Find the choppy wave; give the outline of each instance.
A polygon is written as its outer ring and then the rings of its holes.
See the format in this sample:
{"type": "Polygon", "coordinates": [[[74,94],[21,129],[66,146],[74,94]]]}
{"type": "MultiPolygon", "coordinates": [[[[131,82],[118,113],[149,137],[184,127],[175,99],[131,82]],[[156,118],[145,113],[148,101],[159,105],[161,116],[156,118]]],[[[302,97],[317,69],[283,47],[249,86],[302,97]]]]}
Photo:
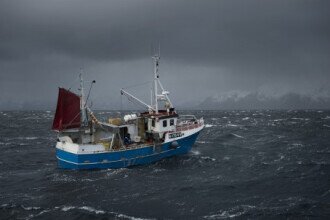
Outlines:
{"type": "MultiPolygon", "coordinates": [[[[105,218],[109,217],[122,219],[137,220],[151,220],[150,218],[146,218],[136,217],[125,214],[115,212],[111,211],[106,211],[101,209],[97,209],[90,206],[67,206],[65,205],[61,206],[57,206],[50,208],[46,208],[38,207],[30,206],[32,207],[22,205],[6,204],[1,204],[0,209],[6,210],[14,210],[17,212],[21,210],[24,211],[28,211],[28,212],[24,218],[25,219],[32,219],[34,218],[43,216],[45,214],[52,212],[56,212],[60,211],[65,212],[81,212],[81,211],[89,213],[94,215],[98,215],[105,216],[105,218]]],[[[88,215],[87,215],[86,217],[92,217],[88,215]]]]}
{"type": "Polygon", "coordinates": [[[239,206],[232,208],[228,210],[221,210],[217,213],[216,214],[208,215],[204,216],[205,219],[220,219],[235,218],[243,215],[247,213],[248,211],[256,208],[255,206],[247,205],[243,205],[239,206]]]}
{"type": "MultiPolygon", "coordinates": [[[[327,218],[327,207],[330,197],[328,181],[330,144],[329,126],[330,111],[270,111],[207,111],[183,112],[189,114],[195,114],[199,117],[204,117],[206,128],[200,134],[190,153],[169,158],[144,166],[120,169],[78,171],[58,169],[54,145],[57,133],[50,132],[52,112],[0,112],[0,180],[0,214],[2,219],[47,219],[55,216],[67,218],[128,219],[140,219],[146,217],[160,219],[204,219],[256,218],[275,219],[289,216],[293,218],[327,218]]],[[[105,119],[109,115],[117,115],[117,111],[100,111],[105,119]]]]}

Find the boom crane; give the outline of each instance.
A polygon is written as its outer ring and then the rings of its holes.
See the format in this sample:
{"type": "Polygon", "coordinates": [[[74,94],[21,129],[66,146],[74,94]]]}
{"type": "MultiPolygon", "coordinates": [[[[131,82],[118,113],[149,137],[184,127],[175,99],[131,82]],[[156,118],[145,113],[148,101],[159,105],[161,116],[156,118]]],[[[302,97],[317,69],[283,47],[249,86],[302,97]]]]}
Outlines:
{"type": "Polygon", "coordinates": [[[121,91],[121,95],[125,95],[128,99],[129,100],[136,103],[141,105],[145,107],[150,111],[156,111],[156,109],[155,109],[151,106],[142,101],[134,96],[123,89],[119,90],[121,91]]]}

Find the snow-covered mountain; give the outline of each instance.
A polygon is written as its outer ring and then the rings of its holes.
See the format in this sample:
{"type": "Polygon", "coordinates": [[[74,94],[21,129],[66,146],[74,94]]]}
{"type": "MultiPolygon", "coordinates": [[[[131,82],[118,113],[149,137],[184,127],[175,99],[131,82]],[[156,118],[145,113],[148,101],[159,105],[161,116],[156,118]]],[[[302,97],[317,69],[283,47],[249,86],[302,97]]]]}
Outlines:
{"type": "Polygon", "coordinates": [[[330,109],[330,96],[322,94],[300,94],[292,92],[281,95],[271,96],[263,94],[259,92],[248,92],[233,91],[226,93],[219,94],[207,98],[198,105],[197,108],[202,109],[330,109]]]}

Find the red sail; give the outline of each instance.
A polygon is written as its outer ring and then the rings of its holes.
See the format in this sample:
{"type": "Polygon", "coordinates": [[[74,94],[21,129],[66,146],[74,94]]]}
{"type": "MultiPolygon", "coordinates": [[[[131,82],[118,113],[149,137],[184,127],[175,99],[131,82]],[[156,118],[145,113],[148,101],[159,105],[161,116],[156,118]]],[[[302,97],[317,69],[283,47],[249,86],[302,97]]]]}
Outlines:
{"type": "Polygon", "coordinates": [[[55,116],[53,123],[52,129],[60,131],[64,129],[75,128],[76,128],[80,127],[81,123],[80,112],[80,97],[74,93],[62,88],[59,88],[58,100],[57,105],[55,116]]]}

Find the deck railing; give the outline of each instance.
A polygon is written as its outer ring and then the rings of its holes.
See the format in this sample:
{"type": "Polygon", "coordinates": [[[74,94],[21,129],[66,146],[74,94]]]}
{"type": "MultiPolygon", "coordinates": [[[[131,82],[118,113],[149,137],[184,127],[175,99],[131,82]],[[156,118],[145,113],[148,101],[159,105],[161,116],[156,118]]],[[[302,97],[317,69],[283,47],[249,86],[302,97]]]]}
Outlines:
{"type": "Polygon", "coordinates": [[[174,132],[183,131],[194,129],[200,127],[204,125],[204,121],[203,118],[199,119],[194,118],[194,120],[192,121],[183,121],[179,124],[176,127],[176,131],[174,132]]]}

